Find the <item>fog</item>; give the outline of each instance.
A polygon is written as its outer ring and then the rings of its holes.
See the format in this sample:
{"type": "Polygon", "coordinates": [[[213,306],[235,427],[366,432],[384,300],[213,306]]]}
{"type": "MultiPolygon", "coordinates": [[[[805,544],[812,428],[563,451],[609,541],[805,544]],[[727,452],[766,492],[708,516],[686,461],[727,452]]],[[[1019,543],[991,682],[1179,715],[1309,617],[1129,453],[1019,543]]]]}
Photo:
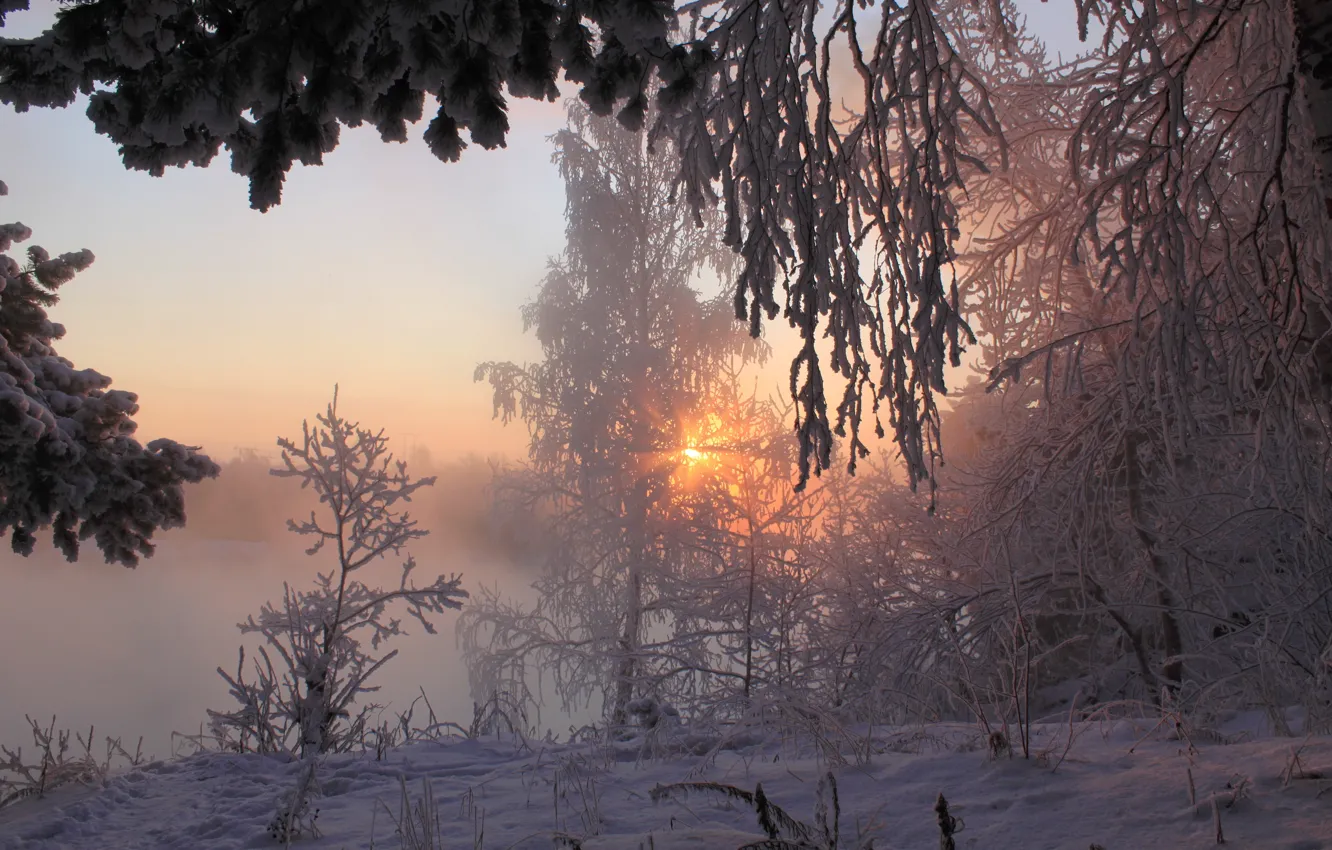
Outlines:
{"type": "MultiPolygon", "coordinates": [[[[309,514],[315,500],[289,481],[266,475],[271,460],[251,453],[226,463],[219,479],[187,489],[188,527],[159,535],[158,552],[134,570],[104,563],[95,547],[86,546],[78,563],[69,563],[43,538],[31,558],[0,550],[0,574],[9,602],[0,623],[0,645],[6,647],[0,669],[0,741],[10,746],[31,743],[25,713],[45,724],[56,714],[58,727],[84,732],[94,724],[96,741],[118,735],[131,752],[141,735],[145,753],[161,758],[171,755],[171,732],[197,733],[208,709],[234,708],[217,666],[234,673],[242,637],[235,625],[282,595],[283,582],[307,588],[316,572],[334,568],[328,550],[311,557],[303,551],[308,542],[284,530],[285,518],[309,514]]],[[[489,463],[477,457],[438,465],[418,451],[408,465],[414,475],[437,474],[439,484],[418,494],[409,510],[432,534],[411,548],[418,562],[417,578],[462,573],[464,588],[474,590],[482,583],[522,596],[526,582],[524,546],[509,532],[491,522],[488,504],[489,463]]],[[[467,676],[454,640],[455,612],[437,620],[438,635],[428,635],[411,619],[403,623],[408,635],[387,646],[401,651],[374,679],[383,690],[364,699],[386,705],[389,720],[423,689],[440,719],[471,720],[467,676]]],[[[396,583],[399,560],[391,558],[363,577],[370,583],[396,583]]]]}

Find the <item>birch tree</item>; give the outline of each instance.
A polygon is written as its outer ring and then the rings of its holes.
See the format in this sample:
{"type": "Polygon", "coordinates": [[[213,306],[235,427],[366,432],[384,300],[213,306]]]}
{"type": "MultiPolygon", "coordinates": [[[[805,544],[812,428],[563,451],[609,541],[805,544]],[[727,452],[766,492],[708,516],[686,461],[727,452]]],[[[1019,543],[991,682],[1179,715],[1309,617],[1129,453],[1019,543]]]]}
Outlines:
{"type": "Polygon", "coordinates": [[[528,366],[497,362],[482,363],[475,375],[493,386],[497,417],[523,419],[531,435],[528,470],[500,485],[529,504],[546,505],[559,544],[536,587],[540,595],[535,610],[501,616],[499,608],[475,607],[468,617],[469,653],[487,688],[503,678],[495,665],[525,665],[525,655],[542,655],[567,701],[606,687],[606,714],[617,726],[627,722],[627,707],[642,688],[653,688],[653,657],[670,657],[667,649],[644,649],[650,629],[670,628],[662,594],[701,525],[692,520],[676,476],[720,363],[743,353],[745,337],[732,333],[725,311],[699,298],[690,283],[706,267],[726,274],[728,258],[717,240],[717,226],[697,228],[670,192],[672,162],[667,151],[649,152],[644,134],[628,134],[580,106],[572,106],[569,128],[555,136],[556,158],[567,188],[567,251],[553,261],[536,299],[524,309],[524,322],[542,344],[543,360],[528,366]]]}

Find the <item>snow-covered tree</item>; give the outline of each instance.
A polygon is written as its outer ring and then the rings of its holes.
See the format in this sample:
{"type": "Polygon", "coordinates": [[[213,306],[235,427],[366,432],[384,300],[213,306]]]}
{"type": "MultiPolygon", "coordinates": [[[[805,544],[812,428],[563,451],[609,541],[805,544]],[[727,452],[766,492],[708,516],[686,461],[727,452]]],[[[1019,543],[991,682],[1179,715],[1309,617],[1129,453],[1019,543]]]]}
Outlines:
{"type": "Polygon", "coordinates": [[[1225,7],[1200,4],[1164,15],[1163,4],[1100,6],[1108,31],[1098,51],[1065,75],[1066,87],[1052,96],[1012,90],[1000,113],[1024,116],[1029,131],[1009,172],[989,176],[976,188],[1010,200],[989,206],[996,227],[976,244],[972,295],[981,328],[1006,331],[986,341],[994,378],[1021,378],[981,473],[988,491],[974,506],[990,552],[989,579],[1045,589],[1023,601],[1078,617],[1085,656],[1101,684],[1126,676],[1152,698],[1164,690],[1191,703],[1223,693],[1278,704],[1316,691],[1328,674],[1325,657],[1332,621],[1321,604],[1328,553],[1322,539],[1331,506],[1327,491],[1329,321],[1327,196],[1326,129],[1318,129],[1328,92],[1316,79],[1329,68],[1299,67],[1327,32],[1327,13],[1313,4],[1246,3],[1225,7]],[[1071,171],[1053,171],[1041,145],[1069,154],[1071,171]],[[1107,67],[1129,85],[1106,85],[1107,67]]]}
{"type": "Polygon", "coordinates": [[[966,190],[985,174],[1002,171],[1029,128],[1004,101],[1067,87],[1076,89],[1068,157],[1076,217],[1095,244],[1100,286],[1135,301],[1150,365],[1181,386],[1216,373],[1290,396],[1286,370],[1307,357],[1329,323],[1321,317],[1332,160],[1332,13],[1318,0],[1071,0],[1085,33],[1096,23],[1103,38],[1086,60],[1059,70],[1006,61],[1015,42],[1015,8],[1004,0],[923,0],[911,3],[709,0],[676,4],[662,0],[437,0],[386,4],[355,0],[241,0],[234,2],[90,0],[65,7],[47,34],[0,42],[0,99],[19,108],[67,105],[82,91],[96,128],[119,144],[127,166],[159,173],[167,166],[205,165],[226,145],[235,170],[251,179],[253,205],[271,207],[293,162],[318,164],[337,144],[340,127],[372,122],[386,140],[402,141],[432,95],[438,105],[424,137],[441,159],[458,159],[465,129],[484,148],[505,143],[508,97],[556,98],[560,71],[592,109],[636,129],[647,123],[650,94],[661,104],[652,131],[675,142],[681,191],[697,209],[719,196],[727,214],[726,240],[744,259],[734,306],[754,328],[781,312],[806,340],[795,364],[794,393],[805,469],[830,463],[834,433],[849,429],[851,463],[861,454],[860,428],[878,427],[881,404],[913,481],[933,476],[939,451],[937,395],[945,391],[944,368],[972,337],[961,316],[957,261],[964,230],[985,219],[966,190]],[[844,389],[830,411],[823,370],[841,375],[844,389]],[[1203,257],[1203,243],[1232,244],[1239,254],[1203,257]],[[831,360],[821,359],[816,342],[825,330],[832,338],[831,360]]]}
{"type": "Polygon", "coordinates": [[[241,707],[229,712],[210,711],[215,736],[223,745],[262,752],[298,752],[304,757],[349,749],[357,740],[371,707],[362,705],[356,717],[350,713],[359,696],[379,690],[367,682],[398,653],[396,649],[377,657],[364,649],[367,639],[372,651],[402,632],[399,619],[384,618],[392,608],[403,608],[430,634],[436,633],[432,617],[460,607],[467,595],[458,576],[437,578],[426,586],[417,586],[411,577],[417,562],[409,555],[403,563],[397,587],[374,588],[355,576],[428,533],[401,508],[419,488],[434,485],[435,478],[411,479],[403,461],[394,461],[384,433],[365,429],[339,415],[335,397],[313,428],[304,422],[301,442],[279,438],[282,466],[271,471],[274,476],[294,478],[317,494],[324,518],[313,511],[308,520],[287,520],[290,532],[314,538],[306,554],[315,555],[329,547],[337,557],[334,569],[316,576],[314,589],[298,591],[285,584],[281,605],[264,604],[259,615],[239,624],[240,632],[264,638],[253,667],[253,679],[247,683],[243,648],[235,677],[218,668],[241,707]],[[269,648],[279,657],[275,666],[269,648]]]}
{"type": "Polygon", "coordinates": [[[691,475],[696,482],[709,484],[704,496],[714,505],[717,541],[712,548],[719,565],[705,561],[706,575],[685,577],[699,591],[698,618],[710,624],[720,659],[713,663],[730,677],[705,686],[712,701],[735,695],[741,709],[752,707],[754,698],[776,702],[800,692],[810,681],[797,658],[807,648],[803,635],[817,607],[817,569],[807,550],[819,531],[819,520],[827,495],[826,487],[796,489],[798,453],[785,424],[790,409],[760,395],[736,367],[723,367],[707,399],[709,429],[701,434],[691,475]]]}
{"type": "MultiPolygon", "coordinates": [[[[865,455],[864,430],[891,429],[911,487],[922,480],[968,486],[928,518],[908,516],[911,500],[881,481],[799,555],[798,581],[754,596],[765,604],[813,589],[826,616],[809,624],[808,650],[829,664],[832,701],[861,706],[908,684],[932,711],[958,700],[974,712],[1030,712],[1028,687],[1046,675],[1086,675],[1102,693],[1199,702],[1262,692],[1269,705],[1319,692],[1332,677],[1332,613],[1326,609],[1332,430],[1332,5],[1316,0],[1061,0],[1080,22],[1086,52],[1058,65],[1021,30],[1008,0],[919,0],[913,3],[614,0],[437,0],[382,6],[357,0],[209,3],[92,0],[69,7],[44,37],[0,43],[0,98],[20,108],[66,104],[82,90],[97,128],[117,141],[130,168],[204,164],[226,144],[261,209],[274,204],[286,170],[334,149],[339,126],[374,121],[385,138],[401,140],[432,94],[439,106],[425,138],[443,159],[458,157],[464,128],[485,147],[503,143],[506,97],[555,97],[558,73],[580,85],[583,103],[671,149],[654,196],[686,202],[735,252],[734,311],[756,332],[780,312],[803,336],[791,373],[801,481],[833,461],[837,433],[849,465],[865,455]],[[977,426],[966,440],[983,448],[953,473],[940,467],[946,368],[967,345],[1002,397],[965,393],[952,414],[977,426]]],[[[528,314],[548,357],[534,367],[488,364],[499,410],[533,427],[533,471],[524,493],[574,518],[564,563],[585,566],[560,616],[510,617],[509,648],[558,647],[572,682],[618,682],[610,714],[622,717],[641,677],[652,576],[706,575],[666,537],[714,554],[736,546],[729,491],[715,490],[712,516],[674,496],[661,459],[714,363],[702,337],[671,335],[666,318],[700,308],[678,288],[656,301],[632,290],[646,252],[629,210],[632,182],[613,174],[570,194],[571,245],[528,314]],[[624,414],[647,408],[672,414],[639,420],[624,414]],[[597,606],[608,593],[626,606],[597,606]]],[[[762,678],[752,619],[766,610],[746,603],[746,681],[762,678]]],[[[594,175],[592,154],[571,144],[560,151],[565,174],[594,175]]],[[[677,669],[715,669],[720,628],[677,669]]],[[[601,131],[593,152],[642,141],[601,131]]]]}
{"type": "MultiPolygon", "coordinates": [[[[111,379],[89,368],[78,369],[53,348],[66,331],[45,312],[58,301],[57,290],[91,265],[94,255],[87,249],[54,257],[38,245],[27,248],[25,263],[8,255],[13,245],[32,236],[29,227],[15,223],[0,225],[0,533],[9,533],[13,550],[22,555],[32,554],[36,532],[50,527],[54,542],[71,562],[79,556],[81,541],[91,538],[108,561],[131,566],[155,551],[151,541],[156,530],[177,527],[186,521],[182,485],[217,475],[218,467],[198,450],[165,438],[144,445],[134,439],[137,398],[134,393],[110,388],[111,379]]],[[[8,190],[0,182],[0,197],[8,190]]]]}
{"type": "Polygon", "coordinates": [[[699,519],[711,506],[686,497],[678,473],[705,414],[709,388],[723,362],[741,355],[750,342],[734,331],[723,306],[701,300],[690,284],[709,264],[724,270],[728,256],[718,241],[718,224],[696,229],[682,203],[670,198],[672,163],[669,150],[650,153],[644,133],[631,134],[573,104],[568,129],[556,135],[556,159],[567,185],[567,251],[552,263],[536,299],[524,309],[524,321],[542,343],[543,359],[536,364],[483,363],[476,375],[493,386],[496,414],[506,420],[520,416],[531,433],[528,468],[500,482],[501,497],[545,508],[557,545],[538,584],[537,609],[521,613],[500,604],[475,606],[465,616],[468,651],[480,690],[494,687],[540,655],[566,700],[574,704],[605,688],[606,714],[618,725],[626,721],[629,702],[644,693],[668,689],[682,643],[661,635],[683,623],[673,617],[670,589],[712,523],[699,519]]]}

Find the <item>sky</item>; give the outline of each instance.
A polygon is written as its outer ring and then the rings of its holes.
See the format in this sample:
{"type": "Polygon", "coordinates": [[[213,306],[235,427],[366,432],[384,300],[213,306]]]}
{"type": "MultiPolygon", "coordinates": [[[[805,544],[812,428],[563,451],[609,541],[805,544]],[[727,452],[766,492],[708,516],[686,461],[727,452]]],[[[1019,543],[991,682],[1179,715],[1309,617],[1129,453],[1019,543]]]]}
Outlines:
{"type": "MultiPolygon", "coordinates": [[[[440,164],[417,137],[406,145],[385,145],[371,129],[344,130],[341,143],[320,168],[294,167],[281,206],[263,215],[248,208],[246,180],[230,172],[225,152],[207,169],[170,170],[162,179],[124,170],[113,143],[94,132],[80,104],[64,110],[0,111],[0,175],[11,191],[0,203],[0,220],[21,221],[35,231],[32,241],[55,253],[88,248],[98,256],[92,268],[64,288],[52,316],[68,330],[57,350],[80,367],[93,367],[140,396],[140,436],[168,436],[227,457],[238,447],[270,448],[277,434],[296,435],[302,419],[320,411],[338,382],[344,412],[443,456],[520,448],[524,437],[519,427],[500,435],[485,388],[471,382],[477,360],[532,359],[540,349],[522,334],[519,307],[535,293],[548,257],[562,250],[564,197],[547,138],[564,123],[561,104],[515,101],[508,150],[468,149],[459,165],[440,164]]],[[[4,35],[26,35],[51,17],[51,3],[12,16],[4,35]]]]}
{"type": "MultiPolygon", "coordinates": [[[[455,165],[431,157],[416,126],[407,144],[384,145],[372,128],[342,131],[342,141],[320,167],[294,166],[279,207],[263,215],[248,208],[246,180],[230,172],[225,151],[209,168],[170,169],[162,179],[123,169],[113,142],[95,134],[80,102],[69,108],[17,114],[0,107],[0,175],[11,191],[0,203],[0,221],[21,221],[35,231],[32,241],[55,254],[87,248],[98,257],[93,267],[63,289],[53,315],[69,332],[57,350],[76,364],[112,376],[116,387],[139,393],[141,439],[169,436],[225,459],[244,447],[272,454],[276,435],[298,435],[301,420],[321,411],[337,382],[343,412],[367,426],[383,427],[405,447],[424,446],[437,457],[521,453],[526,438],[520,426],[502,427],[492,420],[489,392],[471,381],[476,362],[491,359],[530,361],[540,349],[522,330],[519,308],[535,294],[548,258],[562,250],[564,197],[547,138],[563,125],[563,105],[513,99],[508,148],[489,152],[472,145],[455,165]]],[[[1076,45],[1071,0],[1022,0],[1034,32],[1066,50],[1076,45]]],[[[54,18],[55,2],[35,0],[33,11],[11,14],[0,35],[33,36],[54,18]]],[[[773,338],[779,353],[789,348],[790,328],[781,327],[773,338]]]]}

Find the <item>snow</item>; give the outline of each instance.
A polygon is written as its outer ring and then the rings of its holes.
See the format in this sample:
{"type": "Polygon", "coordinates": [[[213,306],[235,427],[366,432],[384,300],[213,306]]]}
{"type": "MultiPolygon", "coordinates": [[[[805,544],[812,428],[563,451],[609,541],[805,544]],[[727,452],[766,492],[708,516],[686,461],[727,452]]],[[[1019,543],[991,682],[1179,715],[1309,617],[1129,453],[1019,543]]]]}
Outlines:
{"type": "MultiPolygon", "coordinates": [[[[1195,731],[1189,741],[1167,736],[1148,718],[1082,723],[1064,760],[1069,728],[1060,722],[1036,727],[1036,752],[1049,751],[1050,759],[988,758],[975,727],[948,724],[876,732],[874,751],[866,764],[833,767],[839,791],[841,848],[858,848],[872,836],[875,850],[938,846],[934,800],[941,791],[964,828],[957,834],[958,848],[1156,848],[1209,847],[1216,841],[1210,796],[1215,793],[1227,847],[1302,850],[1332,846],[1332,738],[1293,739],[1250,735],[1233,724],[1210,735],[1195,731]],[[1302,768],[1287,779],[1292,751],[1298,751],[1302,768]],[[1189,771],[1195,784],[1197,805],[1189,805],[1189,771]]],[[[311,848],[400,847],[391,820],[399,815],[403,782],[414,803],[428,781],[438,808],[443,847],[550,848],[557,833],[579,838],[585,850],[732,848],[763,838],[754,814],[736,802],[698,793],[651,802],[653,786],[686,780],[723,782],[751,792],[760,781],[769,797],[795,817],[812,824],[816,787],[828,766],[791,742],[702,757],[641,758],[637,742],[578,745],[491,739],[419,741],[388,752],[382,762],[372,752],[327,757],[319,766],[318,838],[302,838],[292,845],[311,848]]],[[[219,850],[278,846],[267,831],[279,796],[294,785],[302,764],[258,755],[204,753],[169,762],[158,761],[111,777],[101,789],[69,788],[0,811],[0,850],[35,848],[180,848],[219,850]]]]}

